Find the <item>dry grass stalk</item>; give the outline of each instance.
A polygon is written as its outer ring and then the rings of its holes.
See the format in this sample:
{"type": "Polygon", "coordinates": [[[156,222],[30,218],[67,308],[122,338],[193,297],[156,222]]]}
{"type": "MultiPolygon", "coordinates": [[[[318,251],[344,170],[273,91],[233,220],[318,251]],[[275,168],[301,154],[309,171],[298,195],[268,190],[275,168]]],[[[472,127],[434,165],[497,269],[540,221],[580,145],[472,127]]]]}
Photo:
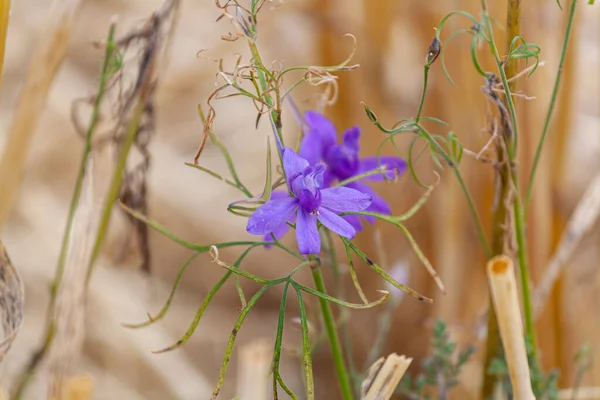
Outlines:
{"type": "Polygon", "coordinates": [[[240,360],[238,368],[237,391],[239,395],[239,400],[263,400],[269,398],[269,377],[272,355],[270,346],[262,340],[250,342],[240,350],[240,360]]]}
{"type": "Polygon", "coordinates": [[[83,181],[81,197],[73,219],[72,232],[70,236],[66,261],[62,279],[56,295],[56,305],[54,311],[54,338],[49,354],[49,360],[51,369],[50,398],[55,399],[77,399],[86,397],[69,397],[67,393],[72,393],[74,384],[68,379],[72,372],[73,366],[81,352],[85,335],[85,289],[87,269],[87,263],[91,255],[99,216],[99,208],[94,199],[93,159],[89,159],[83,181]]]}
{"type": "Polygon", "coordinates": [[[0,363],[3,357],[9,349],[17,334],[22,321],[22,317],[24,294],[23,284],[18,273],[12,264],[1,241],[0,244],[0,304],[1,320],[3,335],[0,341],[0,363]]]}
{"type": "Polygon", "coordinates": [[[501,255],[491,259],[488,263],[487,271],[491,293],[496,312],[499,328],[512,386],[515,400],[528,400],[535,399],[531,387],[530,374],[524,338],[524,333],[519,304],[518,289],[515,278],[513,262],[509,257],[501,255]]]}
{"type": "Polygon", "coordinates": [[[361,400],[387,400],[391,398],[399,382],[410,365],[413,359],[403,355],[399,357],[396,353],[392,353],[386,358],[382,357],[375,362],[369,369],[361,386],[361,400]]]}
{"type": "Polygon", "coordinates": [[[45,29],[40,36],[40,41],[33,54],[25,82],[17,103],[8,137],[0,163],[0,226],[6,220],[18,192],[28,151],[32,137],[46,100],[49,89],[60,66],[65,56],[74,20],[82,0],[54,0],[51,6],[45,29]]]}
{"type": "Polygon", "coordinates": [[[574,253],[582,239],[594,226],[600,215],[600,173],[598,173],[591,183],[579,202],[567,224],[555,253],[549,263],[534,296],[534,315],[538,316],[563,268],[574,253]]]}

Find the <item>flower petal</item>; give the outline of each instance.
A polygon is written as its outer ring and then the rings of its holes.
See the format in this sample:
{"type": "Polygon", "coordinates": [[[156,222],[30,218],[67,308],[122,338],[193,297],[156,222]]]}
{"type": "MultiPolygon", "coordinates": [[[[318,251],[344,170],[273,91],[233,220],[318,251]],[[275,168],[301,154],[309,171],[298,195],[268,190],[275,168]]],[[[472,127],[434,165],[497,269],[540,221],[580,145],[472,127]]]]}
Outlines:
{"type": "Polygon", "coordinates": [[[321,148],[325,151],[328,147],[337,143],[337,135],[335,126],[330,120],[323,115],[314,111],[307,111],[305,114],[305,119],[310,129],[310,134],[317,134],[321,143],[321,148]]]}
{"type": "Polygon", "coordinates": [[[318,163],[323,157],[323,153],[320,136],[317,134],[309,131],[303,138],[301,142],[299,152],[299,156],[307,160],[310,165],[314,165],[318,163]]]}
{"type": "Polygon", "coordinates": [[[357,152],[359,152],[360,147],[359,144],[359,140],[361,133],[360,129],[357,125],[353,127],[348,129],[343,133],[343,143],[348,147],[357,152]]]}
{"type": "Polygon", "coordinates": [[[341,236],[351,239],[355,236],[356,232],[352,225],[343,218],[323,207],[319,209],[318,219],[325,227],[341,236]]]}
{"type": "Polygon", "coordinates": [[[308,161],[298,156],[294,150],[286,146],[283,153],[283,167],[289,183],[297,176],[304,172],[309,165],[308,161]]]}
{"type": "Polygon", "coordinates": [[[342,217],[342,218],[352,225],[353,228],[358,232],[362,231],[363,227],[363,225],[358,215],[346,215],[342,217]]]}
{"type": "Polygon", "coordinates": [[[291,219],[298,208],[298,199],[291,197],[287,197],[282,199],[273,199],[262,205],[250,215],[246,229],[248,233],[255,235],[263,235],[275,231],[291,219]]]}
{"type": "Polygon", "coordinates": [[[317,225],[317,215],[306,213],[301,207],[298,211],[296,222],[296,236],[300,254],[319,254],[321,247],[321,243],[317,225]]]}
{"type": "MultiPolygon", "coordinates": [[[[391,208],[388,203],[375,192],[371,187],[364,183],[360,182],[350,182],[347,186],[363,193],[372,197],[372,202],[368,208],[366,208],[366,211],[376,212],[377,213],[389,215],[391,214],[391,208]]],[[[365,216],[364,217],[368,222],[372,223],[375,221],[375,217],[365,216]]]]}
{"type": "MultiPolygon", "coordinates": [[[[290,228],[290,226],[286,223],[284,223],[277,228],[272,232],[267,233],[263,237],[263,241],[266,242],[273,242],[273,235],[277,240],[281,240],[281,238],[287,233],[290,228]]],[[[270,248],[268,247],[272,247],[266,243],[265,247],[270,248]]],[[[292,222],[291,220],[287,222],[292,222]]]]}
{"type": "Polygon", "coordinates": [[[322,200],[321,205],[337,212],[342,212],[361,211],[369,207],[372,201],[371,196],[360,191],[347,187],[338,186],[321,190],[322,200]]]}
{"type": "MultiPolygon", "coordinates": [[[[407,169],[407,162],[400,158],[392,156],[384,156],[378,157],[365,157],[360,160],[359,169],[359,174],[374,170],[375,169],[382,165],[386,165],[389,172],[385,173],[388,179],[394,179],[395,174],[400,175],[407,169]]],[[[375,181],[384,181],[384,175],[383,173],[370,176],[364,179],[375,181]]]]}

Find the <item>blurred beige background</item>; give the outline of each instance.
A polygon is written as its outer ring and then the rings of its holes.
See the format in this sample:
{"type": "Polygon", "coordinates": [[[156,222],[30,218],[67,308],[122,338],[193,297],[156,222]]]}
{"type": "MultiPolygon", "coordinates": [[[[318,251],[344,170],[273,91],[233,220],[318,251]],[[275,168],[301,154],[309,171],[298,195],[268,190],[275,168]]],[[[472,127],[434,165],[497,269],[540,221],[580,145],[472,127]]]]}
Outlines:
{"type": "MultiPolygon", "coordinates": [[[[126,330],[120,323],[140,321],[160,308],[179,269],[191,252],[151,232],[152,276],[144,276],[137,268],[140,262],[132,229],[117,211],[88,296],[85,346],[75,372],[93,376],[95,399],[205,399],[212,392],[229,332],[238,314],[239,299],[231,282],[217,295],[193,337],[178,351],[159,355],[149,353],[177,341],[222,271],[203,254],[190,267],[167,318],[143,330],[126,330]]],[[[358,39],[357,70],[340,74],[339,102],[325,111],[341,130],[356,124],[363,128],[363,152],[372,155],[384,136],[367,121],[359,101],[366,101],[386,125],[415,114],[422,83],[422,63],[436,26],[445,13],[462,8],[478,16],[478,0],[393,1],[389,0],[286,0],[274,8],[267,6],[259,17],[259,43],[265,63],[276,60],[287,66],[336,64],[347,56],[351,43],[343,34],[352,33],[358,39]]],[[[66,57],[53,84],[31,146],[17,203],[2,230],[2,239],[26,286],[25,320],[15,343],[0,368],[0,384],[7,389],[41,339],[45,311],[83,142],[70,125],[71,101],[95,93],[102,52],[91,45],[105,37],[110,17],[118,13],[120,34],[143,21],[162,4],[157,0],[85,0],[77,17],[66,57]]],[[[219,36],[232,30],[226,21],[215,22],[219,13],[212,0],[182,0],[180,18],[175,30],[166,71],[159,83],[156,105],[158,127],[149,149],[152,156],[149,195],[149,215],[189,241],[201,244],[247,238],[244,219],[226,212],[226,205],[239,198],[239,193],[209,176],[183,165],[193,159],[203,129],[195,111],[213,89],[217,63],[196,56],[199,51],[232,65],[235,52],[248,56],[244,42],[223,42],[219,36]]],[[[407,225],[448,286],[448,295],[439,293],[399,231],[379,223],[358,235],[358,243],[369,255],[380,256],[375,238],[381,237],[387,269],[400,262],[407,264],[410,286],[435,299],[432,307],[406,297],[394,312],[385,353],[396,352],[418,357],[426,355],[432,318],[443,316],[460,344],[475,337],[487,300],[483,258],[457,182],[447,171],[429,202],[407,225]]],[[[534,284],[540,277],[557,239],[553,226],[563,224],[600,165],[599,7],[580,3],[563,84],[571,90],[560,98],[536,187],[528,229],[534,284]]],[[[538,326],[545,367],[558,366],[564,371],[560,386],[569,387],[574,376],[572,357],[582,344],[590,342],[596,362],[600,359],[599,232],[596,228],[571,262],[538,326]]],[[[522,36],[541,46],[546,65],[518,87],[536,100],[519,100],[522,141],[521,171],[527,177],[557,68],[565,16],[553,0],[524,1],[522,36]]],[[[455,38],[446,51],[446,62],[457,86],[451,86],[444,77],[439,62],[433,67],[424,113],[447,121],[467,148],[478,151],[488,140],[482,132],[485,119],[485,100],[479,89],[483,82],[474,72],[468,56],[468,40],[455,38]]],[[[37,42],[42,32],[49,2],[37,0],[13,1],[0,103],[0,150],[5,139],[16,100],[37,42]]],[[[252,105],[238,98],[216,102],[217,118],[214,129],[234,156],[242,179],[257,194],[263,186],[265,137],[270,134],[266,118],[254,131],[255,111],[252,105]]],[[[272,347],[281,292],[278,287],[268,292],[250,315],[241,332],[222,396],[231,399],[236,393],[237,354],[246,345],[263,339],[272,347]]],[[[462,166],[487,228],[491,212],[492,168],[466,157],[462,166]]],[[[375,338],[380,309],[351,312],[351,331],[357,360],[361,366],[375,338]]],[[[262,276],[279,277],[295,266],[290,258],[274,250],[256,250],[243,267],[262,276]]],[[[407,174],[396,183],[376,186],[397,213],[404,211],[423,193],[407,174]]],[[[327,346],[320,346],[315,354],[315,379],[319,399],[338,398],[327,346]]],[[[465,370],[465,387],[456,389],[455,398],[474,398],[480,377],[478,360],[465,370]]],[[[281,366],[284,376],[295,391],[301,393],[299,361],[287,353],[281,366]]],[[[292,350],[299,344],[299,330],[292,320],[298,313],[294,300],[289,302],[284,344],[292,350]]],[[[360,263],[356,265],[368,297],[385,287],[382,280],[360,263]]],[[[227,169],[217,149],[209,144],[200,159],[203,166],[225,173],[227,169]]],[[[294,96],[302,110],[314,107],[318,88],[306,86],[294,96]]],[[[102,188],[110,174],[112,154],[108,148],[96,158],[102,188]]],[[[25,398],[44,398],[48,377],[40,372],[25,398]]],[[[285,136],[294,141],[299,131],[289,111],[284,116],[285,136]]],[[[504,1],[490,2],[492,15],[502,26],[506,17],[504,1]]],[[[423,180],[433,182],[432,164],[424,161],[418,169],[423,180]]],[[[584,378],[585,385],[600,385],[600,371],[596,368],[584,378]]],[[[223,259],[232,263],[239,250],[220,251],[223,259]]],[[[445,32],[470,26],[458,18],[445,32]]],[[[257,284],[244,282],[248,294],[257,289],[257,284]]],[[[316,299],[309,299],[309,312],[317,311],[316,299]]],[[[353,293],[351,282],[346,278],[347,292],[353,293]]],[[[433,127],[445,136],[448,128],[433,127]]],[[[484,55],[484,68],[493,68],[484,55]]]]}

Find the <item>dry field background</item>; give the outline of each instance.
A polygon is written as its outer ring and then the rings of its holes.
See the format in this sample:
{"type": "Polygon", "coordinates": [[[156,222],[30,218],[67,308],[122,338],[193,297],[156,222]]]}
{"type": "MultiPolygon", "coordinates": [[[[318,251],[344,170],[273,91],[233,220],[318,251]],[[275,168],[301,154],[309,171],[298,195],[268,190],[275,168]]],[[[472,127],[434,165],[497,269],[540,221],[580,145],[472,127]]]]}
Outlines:
{"type": "MultiPolygon", "coordinates": [[[[178,271],[191,253],[152,231],[150,238],[152,270],[150,277],[138,271],[140,260],[132,227],[116,212],[85,303],[85,335],[80,356],[71,366],[70,375],[92,377],[94,399],[205,399],[212,393],[228,335],[238,314],[239,299],[232,284],[218,294],[193,337],[181,350],[157,356],[149,352],[172,343],[184,333],[201,301],[222,273],[206,254],[197,258],[188,271],[167,319],[143,330],[126,330],[120,323],[140,321],[160,308],[178,271]]],[[[415,113],[422,84],[422,61],[439,20],[449,11],[461,9],[479,15],[478,0],[287,0],[260,15],[260,45],[265,60],[281,60],[286,66],[336,64],[347,56],[352,43],[342,35],[350,32],[357,37],[356,70],[339,74],[339,102],[325,110],[340,130],[353,125],[362,126],[364,152],[372,154],[383,137],[365,118],[360,101],[368,103],[386,124],[415,113]]],[[[1,238],[24,282],[26,297],[23,325],[15,342],[0,366],[0,385],[7,389],[41,341],[46,307],[83,143],[71,124],[71,102],[95,92],[102,52],[91,44],[104,38],[112,15],[119,15],[119,34],[141,22],[162,5],[160,0],[85,0],[76,14],[65,57],[44,103],[34,110],[40,118],[28,148],[22,180],[14,187],[15,201],[2,226],[1,238]]],[[[216,63],[206,58],[221,58],[232,64],[236,52],[247,54],[244,44],[219,40],[230,28],[226,22],[215,23],[219,13],[211,0],[182,0],[181,9],[155,102],[158,126],[149,148],[152,158],[149,180],[149,215],[183,237],[201,245],[245,237],[244,220],[227,213],[225,205],[237,199],[238,192],[183,164],[192,161],[203,129],[195,111],[213,89],[216,63]]],[[[388,269],[401,262],[408,266],[408,285],[435,299],[432,307],[406,297],[394,313],[385,351],[419,357],[426,354],[433,318],[444,317],[459,343],[477,342],[487,298],[484,262],[458,183],[447,171],[431,200],[407,225],[446,283],[449,292],[443,296],[423,269],[402,234],[378,223],[356,237],[365,252],[386,257],[388,269]]],[[[539,281],[569,216],[600,167],[600,8],[580,2],[559,100],[535,188],[528,225],[533,285],[539,281]]],[[[570,387],[574,373],[572,357],[583,344],[590,343],[596,365],[600,358],[600,231],[596,228],[584,239],[563,273],[537,325],[544,366],[562,368],[561,387],[570,387]]],[[[530,168],[556,72],[567,13],[550,0],[523,1],[522,36],[540,45],[545,66],[518,86],[534,100],[518,100],[522,135],[520,170],[524,181],[530,168]]],[[[483,82],[472,69],[466,40],[454,40],[445,52],[449,70],[457,85],[450,86],[437,63],[433,69],[424,113],[447,121],[466,147],[476,151],[484,145],[485,100],[480,90],[483,82]]],[[[4,147],[29,65],[48,61],[34,58],[33,50],[42,38],[51,2],[36,0],[13,1],[0,100],[0,152],[4,147]]],[[[255,132],[253,107],[243,100],[218,101],[215,132],[226,143],[250,189],[260,191],[263,178],[264,139],[270,130],[265,120],[255,132]]],[[[279,306],[280,288],[267,293],[244,324],[222,397],[229,399],[244,388],[243,369],[263,362],[243,351],[259,351],[263,340],[271,349],[279,306]]],[[[493,191],[492,167],[466,157],[462,167],[488,231],[493,191]]],[[[383,308],[351,312],[350,327],[358,362],[363,362],[376,336],[378,318],[383,308]]],[[[382,184],[377,187],[398,213],[410,206],[423,192],[407,174],[394,184],[382,184]]],[[[243,268],[264,276],[278,277],[292,265],[279,251],[260,251],[251,255],[243,268]]],[[[338,396],[327,346],[321,346],[315,355],[315,376],[318,399],[332,399],[338,396]]],[[[284,343],[290,350],[281,366],[293,389],[301,391],[299,363],[293,354],[300,332],[290,321],[284,343]]],[[[97,192],[91,203],[100,204],[113,165],[112,150],[107,147],[96,156],[97,192]]],[[[452,398],[475,398],[480,381],[481,350],[452,398]]],[[[49,375],[43,368],[24,398],[46,398],[49,375]]],[[[209,144],[201,159],[203,165],[225,173],[226,168],[217,149],[209,144]]],[[[385,287],[377,276],[359,266],[359,276],[369,294],[385,287]]],[[[294,98],[302,110],[314,107],[317,88],[305,87],[294,98]]],[[[506,12],[505,1],[489,1],[492,15],[503,26],[506,12]]],[[[300,132],[289,112],[284,117],[285,134],[293,140],[300,132]]],[[[600,370],[596,366],[584,379],[584,386],[600,386],[600,370]]],[[[423,162],[418,169],[424,179],[433,181],[432,166],[423,162]]],[[[236,251],[221,251],[221,258],[233,261],[236,251]]],[[[287,315],[299,313],[290,303],[287,315]]],[[[251,293],[257,287],[251,283],[244,286],[251,293]]],[[[317,311],[317,303],[310,299],[310,309],[317,311]]]]}

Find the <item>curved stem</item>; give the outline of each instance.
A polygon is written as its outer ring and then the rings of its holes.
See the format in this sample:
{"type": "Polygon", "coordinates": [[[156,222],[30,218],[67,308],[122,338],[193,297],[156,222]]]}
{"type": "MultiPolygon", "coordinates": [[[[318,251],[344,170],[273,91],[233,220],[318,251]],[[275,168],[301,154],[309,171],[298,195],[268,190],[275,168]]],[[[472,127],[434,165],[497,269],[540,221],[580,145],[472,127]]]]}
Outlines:
{"type": "MultiPolygon", "coordinates": [[[[319,297],[319,302],[327,334],[330,344],[335,367],[343,400],[353,400],[352,388],[349,374],[346,370],[343,354],[339,338],[336,330],[334,317],[329,304],[327,300],[319,297]]],[[[312,268],[312,274],[316,290],[326,294],[326,287],[320,267],[312,268]]]]}
{"type": "Polygon", "coordinates": [[[562,76],[563,68],[565,62],[568,45],[572,28],[572,23],[574,18],[577,1],[575,0],[571,0],[571,4],[566,31],[562,48],[561,56],[550,102],[546,116],[542,132],[536,151],[529,180],[524,206],[524,212],[526,212],[531,199],[536,171],[541,157],[541,153],[543,148],[556,102],[562,76]]]}
{"type": "Polygon", "coordinates": [[[415,123],[418,124],[420,120],[421,113],[423,108],[427,88],[428,80],[428,76],[429,70],[431,66],[430,64],[426,64],[424,67],[424,77],[423,88],[419,105],[415,119],[415,123]]]}

